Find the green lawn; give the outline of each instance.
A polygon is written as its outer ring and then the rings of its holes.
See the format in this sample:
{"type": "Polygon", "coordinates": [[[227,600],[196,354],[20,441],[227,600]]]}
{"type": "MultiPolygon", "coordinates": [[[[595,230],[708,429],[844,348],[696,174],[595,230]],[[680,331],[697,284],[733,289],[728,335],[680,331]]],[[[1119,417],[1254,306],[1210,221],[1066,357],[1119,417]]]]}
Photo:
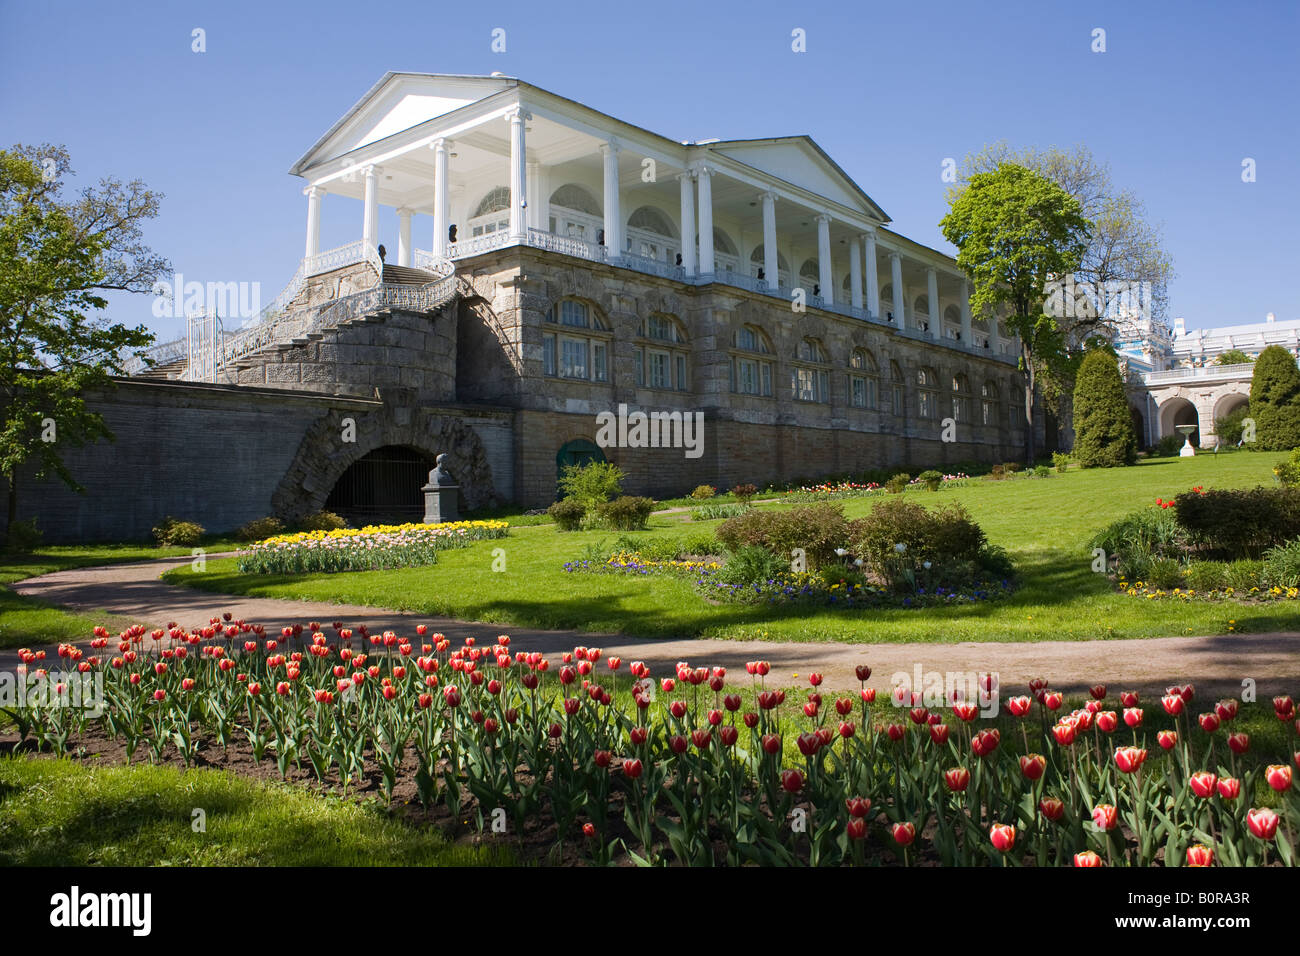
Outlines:
{"type": "MultiPolygon", "coordinates": [[[[14,592],[9,586],[24,579],[60,570],[191,554],[191,548],[165,548],[136,544],[89,545],[44,547],[30,554],[0,556],[0,649],[61,642],[86,638],[96,624],[123,627],[132,622],[114,620],[104,615],[88,615],[72,613],[14,592]]],[[[202,546],[214,553],[242,546],[230,539],[211,539],[202,546]]]]}
{"type": "MultiPolygon", "coordinates": [[[[1008,549],[1022,574],[1022,588],[1010,599],[987,604],[928,610],[845,611],[765,608],[706,604],[686,581],[671,578],[570,574],[561,569],[590,543],[617,537],[609,532],[558,532],[552,525],[512,528],[510,537],[440,554],[437,566],[350,574],[252,577],[237,573],[233,559],[208,561],[206,573],[183,568],[169,574],[169,580],[219,592],[373,605],[518,626],[614,631],[633,636],[700,636],[744,639],[924,642],[1067,640],[1227,633],[1230,619],[1238,631],[1294,630],[1300,607],[1293,603],[1244,604],[1152,601],[1115,594],[1108,581],[1091,571],[1092,555],[1085,544],[1093,532],[1121,515],[1197,485],[1224,487],[1272,483],[1277,454],[1243,453],[1149,460],[1129,469],[1073,471],[1043,479],[1019,478],[1000,482],[977,479],[960,488],[907,492],[926,504],[960,499],[994,542],[1008,549]],[[506,550],[507,571],[494,573],[492,551],[500,546],[506,550]]],[[[717,522],[692,522],[686,514],[655,517],[645,535],[683,537],[716,527],[717,522]]],[[[845,501],[850,517],[867,512],[876,498],[845,501]]]]}
{"type": "Polygon", "coordinates": [[[336,797],[322,797],[289,785],[259,783],[217,770],[182,770],[148,765],[94,767],[68,760],[0,757],[0,866],[262,866],[473,865],[507,861],[467,847],[451,846],[437,832],[407,826],[387,816],[377,806],[336,797]],[[205,830],[196,833],[192,822],[196,808],[205,813],[205,830]]]}

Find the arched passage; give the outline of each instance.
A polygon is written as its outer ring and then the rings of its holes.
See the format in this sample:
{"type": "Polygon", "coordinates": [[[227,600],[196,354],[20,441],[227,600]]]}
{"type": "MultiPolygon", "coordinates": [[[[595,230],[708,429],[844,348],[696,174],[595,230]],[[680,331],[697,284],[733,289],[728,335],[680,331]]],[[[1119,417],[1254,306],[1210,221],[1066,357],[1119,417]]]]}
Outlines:
{"type": "Polygon", "coordinates": [[[388,445],[377,448],[361,457],[346,468],[326,498],[325,508],[342,516],[351,524],[419,522],[424,515],[424,498],[420,489],[426,482],[433,463],[427,455],[416,449],[404,446],[388,445]]]}
{"type": "Polygon", "coordinates": [[[1193,447],[1199,447],[1200,433],[1200,424],[1198,412],[1193,404],[1187,399],[1174,397],[1170,399],[1160,407],[1160,437],[1178,434],[1176,426],[1181,425],[1196,425],[1198,429],[1191,434],[1190,440],[1193,447]]]}

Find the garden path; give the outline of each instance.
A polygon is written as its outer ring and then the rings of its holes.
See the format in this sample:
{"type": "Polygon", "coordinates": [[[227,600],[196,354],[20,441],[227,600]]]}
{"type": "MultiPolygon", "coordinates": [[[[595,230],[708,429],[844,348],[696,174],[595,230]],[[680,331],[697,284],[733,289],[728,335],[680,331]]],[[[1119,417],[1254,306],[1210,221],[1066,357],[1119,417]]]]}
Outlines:
{"type": "MultiPolygon", "coordinates": [[[[630,639],[617,634],[541,630],[454,620],[379,608],[214,594],[166,583],[158,575],[190,559],[176,558],[61,571],[21,581],[13,587],[21,594],[85,612],[93,611],[158,628],[173,620],[189,629],[225,612],[276,633],[284,624],[342,620],[351,626],[364,622],[372,634],[391,629],[414,639],[415,624],[422,623],[456,641],[473,635],[480,644],[493,642],[498,634],[510,633],[512,650],[539,651],[554,656],[577,645],[599,647],[627,662],[644,659],[656,677],[671,676],[676,662],[727,667],[730,677],[744,679],[744,662],[761,658],[771,662],[770,686],[804,685],[808,671],[821,671],[826,692],[851,692],[857,690],[856,664],[872,666],[871,685],[886,693],[896,672],[996,672],[1005,690],[1019,693],[1032,678],[1045,677],[1054,688],[1077,694],[1095,682],[1106,682],[1113,692],[1124,688],[1155,692],[1176,681],[1194,683],[1201,698],[1240,693],[1243,679],[1254,679],[1260,699],[1276,694],[1300,692],[1300,632],[1069,642],[922,644],[849,644],[825,642],[790,643],[696,639],[630,639]]],[[[14,668],[17,654],[0,650],[0,671],[14,668]]]]}

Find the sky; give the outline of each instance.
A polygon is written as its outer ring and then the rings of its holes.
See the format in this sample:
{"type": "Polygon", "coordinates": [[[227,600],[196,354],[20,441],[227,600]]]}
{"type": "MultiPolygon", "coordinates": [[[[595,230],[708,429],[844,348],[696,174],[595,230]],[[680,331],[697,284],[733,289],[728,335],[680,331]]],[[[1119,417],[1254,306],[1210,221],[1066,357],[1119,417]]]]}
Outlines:
{"type": "MultiPolygon", "coordinates": [[[[1175,264],[1168,315],[1185,317],[1189,328],[1300,318],[1300,0],[1250,2],[1005,2],[711,3],[670,0],[587,3],[312,2],[0,2],[0,144],[66,144],[79,184],[110,176],[141,180],[165,195],[161,215],[146,226],[146,239],[187,281],[258,282],[266,305],[290,279],[302,252],[307,202],[288,168],[388,70],[511,75],[676,140],[809,134],[894,219],[890,227],[917,241],[953,254],[936,225],[947,211],[942,166],[1002,139],[1016,146],[1084,145],[1144,202],[1175,264]],[[506,30],[506,52],[492,52],[492,31],[506,30]],[[806,53],[791,50],[796,28],[806,35],[806,53]],[[206,51],[192,50],[194,29],[204,30],[206,51]],[[1242,181],[1246,160],[1253,160],[1254,182],[1242,181]],[[1104,31],[1105,52],[1095,51],[1097,30],[1104,31]]],[[[163,340],[183,332],[184,319],[155,317],[150,296],[117,296],[109,307],[114,320],[148,324],[163,340]]],[[[322,249],[359,238],[360,209],[341,216],[326,202],[322,249]]],[[[381,224],[381,238],[395,235],[395,220],[381,224]]]]}

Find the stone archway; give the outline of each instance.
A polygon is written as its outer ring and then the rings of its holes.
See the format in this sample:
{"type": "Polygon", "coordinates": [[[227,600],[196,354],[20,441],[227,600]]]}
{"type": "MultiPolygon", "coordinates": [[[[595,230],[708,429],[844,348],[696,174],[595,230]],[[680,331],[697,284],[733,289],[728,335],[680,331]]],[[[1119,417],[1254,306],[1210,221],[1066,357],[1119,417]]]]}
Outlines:
{"type": "Polygon", "coordinates": [[[271,496],[273,514],[290,520],[321,509],[346,470],[365,456],[387,446],[402,446],[433,460],[439,454],[447,454],[446,468],[458,480],[466,509],[495,506],[498,502],[490,467],[480,438],[458,417],[422,409],[405,409],[386,406],[368,413],[332,409],[305,432],[292,464],[271,496]]]}
{"type": "Polygon", "coordinates": [[[1160,438],[1177,434],[1176,425],[1196,425],[1198,430],[1189,437],[1194,448],[1199,445],[1200,433],[1203,427],[1198,410],[1191,400],[1174,396],[1159,406],[1160,438]]]}

